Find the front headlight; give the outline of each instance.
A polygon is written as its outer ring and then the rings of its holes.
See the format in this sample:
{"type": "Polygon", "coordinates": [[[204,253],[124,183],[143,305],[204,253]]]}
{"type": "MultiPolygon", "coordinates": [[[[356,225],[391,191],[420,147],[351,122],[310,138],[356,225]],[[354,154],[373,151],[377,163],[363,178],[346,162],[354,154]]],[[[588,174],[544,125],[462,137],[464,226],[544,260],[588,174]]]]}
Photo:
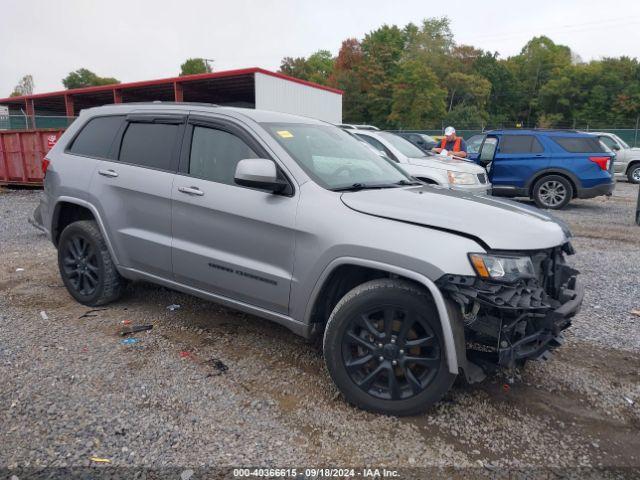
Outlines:
{"type": "Polygon", "coordinates": [[[520,279],[535,278],[535,271],[530,257],[526,256],[506,256],[486,254],[473,253],[468,255],[471,263],[479,277],[507,282],[511,282],[520,279]]]}
{"type": "Polygon", "coordinates": [[[447,170],[448,177],[449,183],[453,185],[472,185],[478,183],[478,179],[474,174],[462,172],[456,172],[447,170]]]}

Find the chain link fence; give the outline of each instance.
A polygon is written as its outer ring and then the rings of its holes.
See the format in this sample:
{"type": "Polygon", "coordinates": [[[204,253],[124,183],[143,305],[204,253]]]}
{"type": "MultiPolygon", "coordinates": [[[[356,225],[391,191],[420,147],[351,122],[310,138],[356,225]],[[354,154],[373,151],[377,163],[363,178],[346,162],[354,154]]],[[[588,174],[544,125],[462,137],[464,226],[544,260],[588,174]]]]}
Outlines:
{"type": "MultiPolygon", "coordinates": [[[[554,128],[554,130],[559,130],[593,132],[605,132],[615,134],[632,147],[640,146],[640,131],[638,127],[620,128],[593,128],[587,126],[584,128],[554,128]]],[[[474,135],[482,134],[492,129],[485,127],[478,127],[467,129],[456,129],[457,135],[462,137],[467,140],[474,135]]],[[[422,133],[434,137],[444,136],[444,129],[411,130],[403,129],[405,130],[389,130],[393,132],[412,133],[422,133]]],[[[501,128],[515,128],[513,127],[498,127],[501,128]]]]}
{"type": "Polygon", "coordinates": [[[45,129],[66,129],[78,117],[56,116],[47,116],[41,115],[37,116],[17,115],[0,115],[0,131],[5,130],[22,130],[45,129]]]}
{"type": "MultiPolygon", "coordinates": [[[[0,115],[0,130],[11,130],[54,129],[67,128],[78,117],[57,116],[39,115],[31,117],[26,115],[0,115]]],[[[612,133],[618,136],[628,144],[633,147],[640,146],[640,130],[637,126],[625,128],[594,128],[588,125],[583,128],[555,128],[559,130],[578,130],[587,132],[594,131],[612,133]]],[[[457,129],[458,135],[466,139],[485,132],[491,130],[491,128],[480,126],[476,128],[465,128],[457,129]]],[[[441,136],[444,134],[443,129],[436,129],[414,130],[404,129],[402,130],[389,130],[394,132],[417,133],[423,133],[432,136],[441,136]]]]}

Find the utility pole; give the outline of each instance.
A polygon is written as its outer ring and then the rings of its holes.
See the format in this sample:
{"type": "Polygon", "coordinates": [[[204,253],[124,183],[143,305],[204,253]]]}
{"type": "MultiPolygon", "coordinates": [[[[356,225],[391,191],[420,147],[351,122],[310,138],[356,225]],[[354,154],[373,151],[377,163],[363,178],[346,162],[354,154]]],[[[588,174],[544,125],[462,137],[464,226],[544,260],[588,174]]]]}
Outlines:
{"type": "Polygon", "coordinates": [[[636,210],[636,219],[635,217],[636,224],[640,226],[640,187],[639,185],[638,192],[638,196],[636,210]]]}
{"type": "Polygon", "coordinates": [[[213,71],[213,64],[215,60],[213,59],[209,59],[203,58],[204,61],[206,65],[208,71],[211,72],[213,71]]]}

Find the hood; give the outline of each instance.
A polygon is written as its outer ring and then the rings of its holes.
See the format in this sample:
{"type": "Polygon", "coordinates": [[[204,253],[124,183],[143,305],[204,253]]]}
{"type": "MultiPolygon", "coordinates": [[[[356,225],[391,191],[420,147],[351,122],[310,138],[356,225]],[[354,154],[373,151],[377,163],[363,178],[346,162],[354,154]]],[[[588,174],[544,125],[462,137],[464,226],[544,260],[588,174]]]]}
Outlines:
{"type": "Polygon", "coordinates": [[[640,158],[640,148],[638,147],[631,147],[630,150],[633,158],[640,158]]]}
{"type": "Polygon", "coordinates": [[[534,207],[524,206],[510,200],[479,196],[435,186],[422,186],[401,188],[369,190],[342,193],[341,199],[347,207],[362,213],[404,222],[412,223],[476,238],[493,250],[536,250],[554,247],[565,243],[571,234],[564,224],[534,207]]]}
{"type": "Polygon", "coordinates": [[[441,158],[435,155],[433,156],[414,158],[408,158],[408,163],[410,164],[445,170],[449,170],[457,172],[466,172],[476,174],[481,173],[485,173],[484,169],[478,165],[470,161],[449,158],[442,156],[441,158]]]}

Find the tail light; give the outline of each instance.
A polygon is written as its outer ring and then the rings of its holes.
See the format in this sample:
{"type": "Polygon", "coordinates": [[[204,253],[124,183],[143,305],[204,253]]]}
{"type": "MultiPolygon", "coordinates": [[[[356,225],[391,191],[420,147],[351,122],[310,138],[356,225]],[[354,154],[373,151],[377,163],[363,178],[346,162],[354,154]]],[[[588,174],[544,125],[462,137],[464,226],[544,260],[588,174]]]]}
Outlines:
{"type": "Polygon", "coordinates": [[[610,162],[610,157],[600,156],[591,156],[593,157],[589,157],[589,160],[597,164],[602,170],[607,171],[608,171],[610,162]]]}
{"type": "Polygon", "coordinates": [[[49,165],[50,165],[50,160],[45,157],[42,161],[41,164],[43,175],[46,175],[47,170],[49,165]]]}

